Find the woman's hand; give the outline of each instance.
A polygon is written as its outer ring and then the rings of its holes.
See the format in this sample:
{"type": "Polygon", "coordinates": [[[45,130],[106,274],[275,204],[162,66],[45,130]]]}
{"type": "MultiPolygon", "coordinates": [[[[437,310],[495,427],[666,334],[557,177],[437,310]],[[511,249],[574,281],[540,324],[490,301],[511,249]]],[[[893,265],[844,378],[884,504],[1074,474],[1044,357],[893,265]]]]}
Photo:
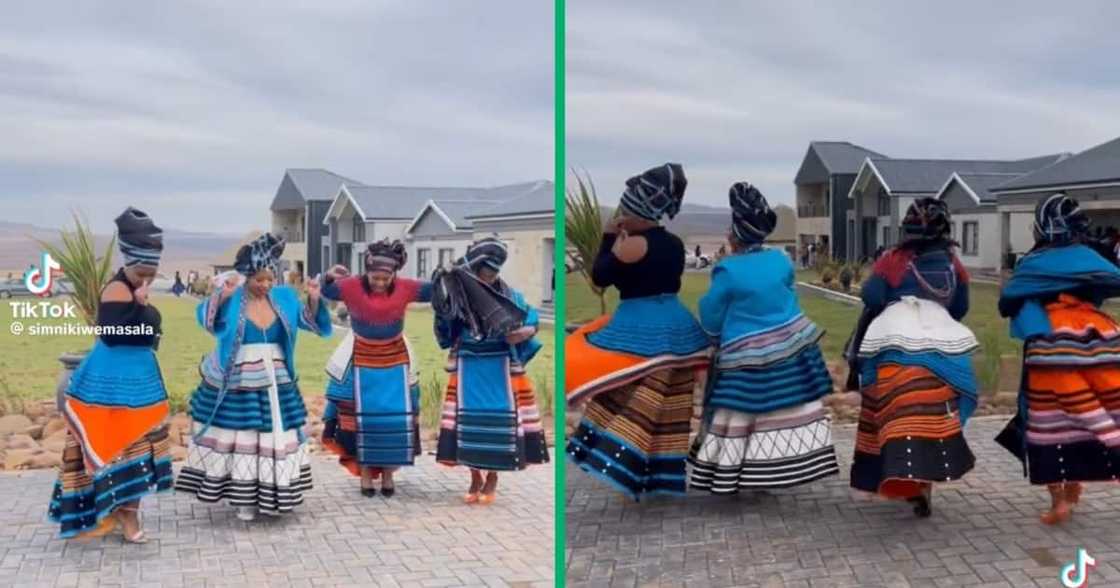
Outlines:
{"type": "Polygon", "coordinates": [[[231,296],[238,286],[238,280],[236,276],[232,275],[227,277],[222,285],[222,288],[220,297],[221,301],[227,300],[231,296]]]}
{"type": "Polygon", "coordinates": [[[307,290],[310,301],[317,302],[321,295],[320,275],[316,275],[313,279],[307,282],[307,290]]]}
{"type": "Polygon", "coordinates": [[[636,263],[645,257],[648,247],[646,239],[642,235],[632,236],[624,230],[620,230],[618,236],[613,245],[611,250],[615,257],[624,263],[636,263]]]}
{"type": "Polygon", "coordinates": [[[133,293],[134,298],[136,302],[142,305],[147,305],[149,296],[150,286],[149,281],[145,280],[142,283],[133,293]]]}
{"type": "Polygon", "coordinates": [[[350,273],[348,269],[342,264],[337,264],[328,269],[326,274],[331,280],[335,280],[347,277],[350,273]]]}
{"type": "Polygon", "coordinates": [[[534,335],[536,331],[535,327],[529,326],[524,326],[510,332],[506,336],[506,341],[511,344],[518,344],[529,339],[534,335]]]}

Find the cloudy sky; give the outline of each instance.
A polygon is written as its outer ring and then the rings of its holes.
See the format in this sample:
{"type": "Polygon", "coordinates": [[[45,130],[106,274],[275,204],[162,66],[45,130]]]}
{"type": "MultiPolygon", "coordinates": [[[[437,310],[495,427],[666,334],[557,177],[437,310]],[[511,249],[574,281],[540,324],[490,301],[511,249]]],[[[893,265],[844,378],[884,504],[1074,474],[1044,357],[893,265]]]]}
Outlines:
{"type": "Polygon", "coordinates": [[[1005,3],[963,2],[914,2],[804,3],[703,1],[699,2],[567,0],[567,164],[590,173],[603,200],[616,201],[626,177],[665,161],[681,161],[690,180],[685,202],[725,205],[729,184],[744,179],[759,185],[772,202],[793,202],[793,178],[810,140],[847,140],[891,156],[923,158],[1018,158],[1063,151],[1076,152],[1120,136],[1120,38],[1114,27],[1120,20],[1120,4],[1109,2],[1018,2],[1011,11],[1005,3]]]}
{"type": "Polygon", "coordinates": [[[270,201],[286,167],[323,167],[369,183],[416,185],[489,185],[553,177],[553,4],[507,0],[466,3],[356,0],[325,2],[240,2],[16,3],[5,8],[0,33],[0,219],[54,227],[68,222],[70,207],[78,206],[94,223],[105,227],[129,203],[146,209],[165,227],[240,233],[267,225],[270,201]]]}

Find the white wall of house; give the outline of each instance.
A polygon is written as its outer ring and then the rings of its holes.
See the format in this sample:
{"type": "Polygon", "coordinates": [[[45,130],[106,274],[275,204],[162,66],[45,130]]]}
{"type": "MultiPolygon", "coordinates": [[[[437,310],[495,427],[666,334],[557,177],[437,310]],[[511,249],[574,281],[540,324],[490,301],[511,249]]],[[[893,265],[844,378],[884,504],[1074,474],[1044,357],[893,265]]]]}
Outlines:
{"type": "Polygon", "coordinates": [[[970,269],[992,269],[997,268],[1000,262],[1000,223],[999,216],[994,210],[990,212],[981,212],[965,214],[956,214],[952,216],[952,234],[955,240],[962,245],[958,252],[962,263],[970,269]],[[966,223],[975,223],[976,231],[975,254],[964,247],[972,243],[966,243],[965,231],[966,223]]]}
{"type": "Polygon", "coordinates": [[[413,238],[408,241],[408,260],[403,272],[404,276],[420,279],[429,279],[432,273],[439,263],[441,250],[450,250],[450,260],[445,253],[444,260],[446,265],[453,262],[466,253],[467,247],[471,244],[473,235],[469,233],[464,233],[461,238],[413,238]],[[420,262],[423,250],[427,251],[426,255],[427,261],[424,271],[420,272],[420,262]]]}

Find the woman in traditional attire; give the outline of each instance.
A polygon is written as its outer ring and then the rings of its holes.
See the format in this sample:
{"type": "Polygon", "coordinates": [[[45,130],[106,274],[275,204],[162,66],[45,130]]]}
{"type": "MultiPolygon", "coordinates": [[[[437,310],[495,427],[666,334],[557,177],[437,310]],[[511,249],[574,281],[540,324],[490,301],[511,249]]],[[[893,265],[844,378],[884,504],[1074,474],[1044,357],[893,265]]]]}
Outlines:
{"type": "Polygon", "coordinates": [[[247,281],[239,286],[237,276],[231,276],[196,308],[197,321],[217,339],[217,348],[203,359],[199,369],[202,379],[190,400],[190,412],[194,423],[187,458],[175,488],[194,495],[203,502],[218,502],[226,498],[241,520],[253,520],[258,512],[272,515],[287,513],[303,501],[303,493],[311,488],[312,482],[305,427],[307,412],[297,384],[295,365],[296,335],[301,328],[327,338],[333,329],[326,306],[321,303],[318,282],[309,282],[307,304],[301,303],[298,292],[290,286],[273,285],[285,241],[267,233],[238,250],[234,267],[247,281]]]}
{"type": "Polygon", "coordinates": [[[540,324],[537,313],[525,300],[522,294],[499,277],[508,254],[505,244],[495,238],[485,238],[473,243],[451,271],[437,273],[435,332],[440,347],[449,350],[447,369],[449,376],[437,448],[436,461],[449,466],[463,465],[471,470],[471,482],[463,500],[468,503],[490,504],[496,499],[499,472],[521,470],[532,464],[548,463],[549,457],[540,415],[526,367],[543,345],[534,338],[540,324]]]}
{"type": "Polygon", "coordinates": [[[581,327],[566,339],[566,388],[569,407],[585,406],[579,427],[569,438],[567,453],[580,468],[636,499],[646,494],[683,494],[686,490],[686,465],[696,372],[709,364],[711,342],[693,315],[678,299],[686,259],[682,241],[659,224],[663,217],[673,218],[679,212],[687,183],[680,164],[668,163],[628,179],[616,217],[608,222],[592,272],[594,286],[602,288],[616,287],[622,300],[613,314],[601,317],[581,327]]]}
{"type": "Polygon", "coordinates": [[[731,254],[713,267],[710,288],[699,302],[701,327],[720,342],[703,402],[702,428],[690,451],[691,487],[724,495],[744,489],[777,489],[806,483],[839,473],[829,418],[820,399],[832,391],[832,381],[817,342],[825,334],[801,312],[794,286],[794,269],[787,253],[762,246],[774,228],[777,218],[763,195],[746,181],[731,186],[729,197],[732,211],[731,254]]]}
{"type": "Polygon", "coordinates": [[[850,481],[852,488],[910,502],[919,518],[931,516],[932,483],[959,479],[974,467],[974,457],[963,436],[963,426],[976,407],[977,387],[970,357],[979,344],[971,331],[960,323],[969,307],[968,274],[953,251],[955,244],[949,239],[950,217],[946,203],[933,198],[919,198],[909,207],[901,226],[900,243],[883,254],[873,267],[873,273],[863,285],[861,295],[865,307],[847,353],[863,399],[850,481]]]}
{"type": "Polygon", "coordinates": [[[333,363],[342,369],[327,368],[331,378],[328,384],[323,436],[323,446],[339,455],[341,464],[361,479],[361,491],[364,496],[376,496],[373,479],[381,477],[381,495],[391,497],[395,491],[393,473],[398,467],[413,465],[415,456],[420,454],[418,381],[411,369],[409,348],[403,333],[405,317],[409,303],[431,301],[431,283],[396,276],[408,258],[402,242],[386,240],[369,245],[363,257],[365,274],[350,277],[346,268],[338,264],[327,272],[322,296],[345,303],[350,319],[352,336],[345,338],[333,363]]]}
{"type": "Polygon", "coordinates": [[[1055,524],[1067,521],[1081,496],[1083,483],[1120,480],[1120,325],[1099,307],[1107,299],[1120,295],[1120,269],[1087,243],[1089,221],[1075,199],[1058,192],[1040,201],[1034,214],[1035,247],[1019,261],[1000,295],[1000,315],[1011,318],[1011,335],[1024,341],[1023,371],[1025,375],[1020,393],[1018,415],[996,440],[1022,460],[1031,484],[1048,486],[1052,507],[1041,515],[1042,523],[1055,524]]]}
{"type": "Polygon", "coordinates": [[[140,498],[172,487],[167,395],[155,351],[161,328],[161,314],[148,302],[149,285],[155,277],[163,247],[162,232],[145,213],[129,206],[116,220],[118,245],[125,263],[102,290],[96,320],[102,330],[92,349],[74,372],[60,406],[68,429],[59,478],[55,485],[49,509],[49,519],[60,524],[62,537],[103,535],[120,526],[127,541],[143,544],[146,540],[139,515],[140,498]]]}

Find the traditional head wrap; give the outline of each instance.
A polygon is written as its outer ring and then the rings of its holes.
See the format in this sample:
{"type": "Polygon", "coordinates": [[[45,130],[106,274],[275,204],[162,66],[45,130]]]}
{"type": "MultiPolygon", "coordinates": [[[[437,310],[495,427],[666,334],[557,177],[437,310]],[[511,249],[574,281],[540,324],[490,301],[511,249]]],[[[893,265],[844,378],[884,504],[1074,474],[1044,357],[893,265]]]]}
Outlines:
{"type": "Polygon", "coordinates": [[[474,242],[469,246],[465,255],[457,261],[457,265],[463,265],[468,267],[473,271],[477,271],[482,265],[499,272],[506,261],[508,256],[508,250],[505,244],[494,237],[487,237],[474,242]]]}
{"type": "Polygon", "coordinates": [[[901,224],[901,236],[905,239],[931,239],[942,238],[950,234],[950,213],[946,202],[933,197],[926,197],[915,200],[908,208],[906,214],[901,224]]]}
{"type": "Polygon", "coordinates": [[[285,247],[284,238],[275,236],[270,233],[265,233],[253,241],[241,247],[238,252],[234,264],[234,269],[243,275],[251,276],[264,269],[270,269],[274,275],[279,276],[279,261],[285,247]]]}
{"type": "Polygon", "coordinates": [[[407,252],[404,244],[399,240],[390,240],[386,238],[381,241],[369,244],[364,257],[364,266],[366,271],[382,271],[394,273],[404,266],[407,261],[407,252]]]}
{"type": "Polygon", "coordinates": [[[1034,234],[1036,241],[1052,243],[1064,243],[1089,233],[1089,220],[1085,213],[1081,210],[1077,201],[1063,192],[1057,192],[1040,201],[1035,210],[1034,234]]]}
{"type": "Polygon", "coordinates": [[[737,239],[745,244],[761,243],[775,228],[777,219],[776,215],[761,192],[748,182],[737,182],[729,189],[729,200],[732,211],[732,230],[737,239]]]}
{"type": "Polygon", "coordinates": [[[147,214],[131,206],[115,219],[118,244],[126,267],[141,265],[157,268],[163,248],[162,231],[147,214]]]}
{"type": "Polygon", "coordinates": [[[687,184],[682,165],[674,163],[667,163],[648,170],[637,176],[632,177],[626,181],[626,187],[621,199],[620,208],[634,215],[657,223],[665,215],[672,219],[679,212],[687,184]]]}

